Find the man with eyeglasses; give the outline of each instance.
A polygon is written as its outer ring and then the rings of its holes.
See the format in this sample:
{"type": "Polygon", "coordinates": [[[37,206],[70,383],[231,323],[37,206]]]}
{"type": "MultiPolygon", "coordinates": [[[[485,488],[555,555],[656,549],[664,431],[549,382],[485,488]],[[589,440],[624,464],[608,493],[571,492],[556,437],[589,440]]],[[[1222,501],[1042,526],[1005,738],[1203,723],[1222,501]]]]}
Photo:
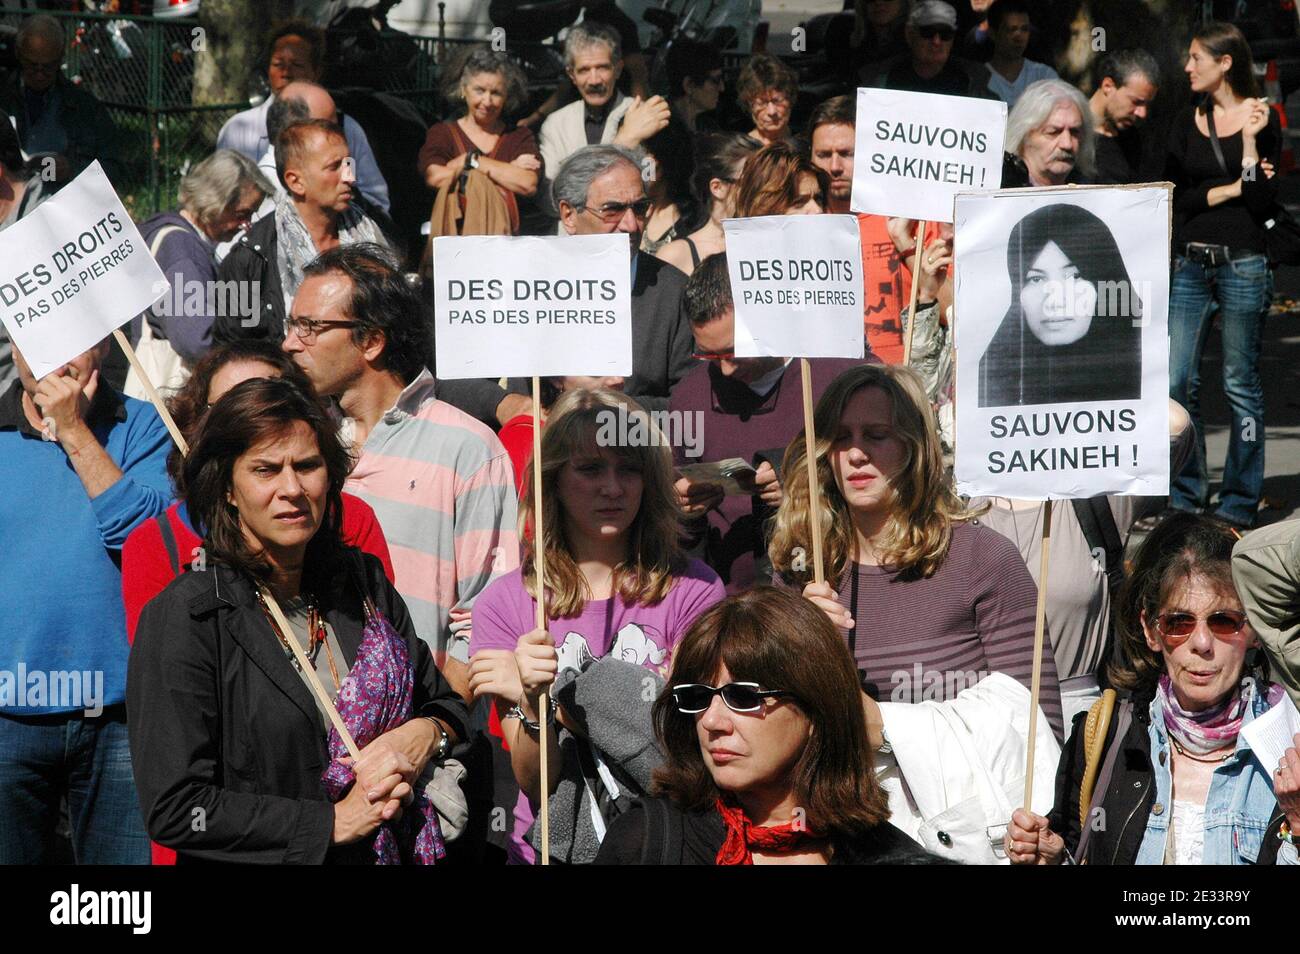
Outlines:
{"type": "Polygon", "coordinates": [[[16,49],[19,69],[0,91],[0,108],[15,120],[23,149],[40,167],[52,191],[70,181],[97,158],[111,181],[121,182],[124,171],[117,129],[104,106],[87,90],[70,82],[61,72],[67,38],[57,20],[43,13],[24,20],[17,34],[16,49]]]}
{"type": "MultiPolygon", "coordinates": [[[[803,427],[801,369],[792,359],[778,357],[744,358],[734,356],[735,312],[725,252],[707,257],[687,280],[684,301],[696,345],[695,357],[705,363],[690,372],[672,389],[669,411],[700,415],[698,458],[687,458],[684,448],[674,447],[675,465],[741,458],[755,467],[751,496],[723,495],[717,486],[680,479],[676,488],[687,517],[692,549],[702,548],[702,558],[719,574],[731,595],[770,578],[763,527],[781,501],[781,485],[777,469],[786,446],[803,427]]],[[[850,359],[811,359],[814,402],[837,374],[863,362],[850,359]]]]}
{"type": "MultiPolygon", "coordinates": [[[[687,278],[679,269],[638,250],[649,207],[642,176],[642,154],[612,144],[582,148],[560,167],[553,184],[553,193],[565,234],[573,235],[618,233],[628,236],[631,265],[631,308],[633,372],[625,381],[625,392],[649,410],[666,409],[672,386],[693,367],[691,330],[682,309],[682,295],[687,278]]],[[[524,382],[513,382],[512,390],[522,391],[524,382]]]]}
{"type": "Polygon", "coordinates": [[[862,77],[865,85],[889,89],[990,99],[996,97],[989,88],[987,72],[983,66],[952,55],[957,25],[957,13],[951,5],[941,0],[922,0],[912,7],[904,33],[908,51],[881,64],[869,64],[863,68],[862,77]]]}

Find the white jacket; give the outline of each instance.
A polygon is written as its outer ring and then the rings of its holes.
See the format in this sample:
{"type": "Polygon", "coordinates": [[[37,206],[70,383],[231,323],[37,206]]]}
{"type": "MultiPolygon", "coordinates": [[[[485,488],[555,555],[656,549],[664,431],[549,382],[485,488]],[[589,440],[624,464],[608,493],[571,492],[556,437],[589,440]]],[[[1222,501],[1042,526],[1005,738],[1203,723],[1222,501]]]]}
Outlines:
{"type": "MultiPolygon", "coordinates": [[[[937,855],[966,863],[985,864],[1008,863],[1000,846],[1013,810],[1023,802],[1029,715],[1029,690],[1003,673],[994,673],[946,702],[880,703],[886,736],[894,756],[877,756],[878,777],[889,797],[892,823],[937,855]]],[[[1052,808],[1060,749],[1040,705],[1037,721],[1032,810],[1045,816],[1052,808]]]]}
{"type": "MultiPolygon", "coordinates": [[[[543,122],[539,136],[539,149],[544,165],[545,180],[539,183],[538,197],[545,209],[553,216],[559,215],[551,193],[551,181],[558,172],[563,162],[580,149],[587,146],[585,119],[585,102],[580,99],[554,112],[543,122]]],[[[607,116],[600,144],[610,144],[616,136],[624,115],[632,104],[632,100],[620,93],[616,93],[614,103],[607,116]]]]}

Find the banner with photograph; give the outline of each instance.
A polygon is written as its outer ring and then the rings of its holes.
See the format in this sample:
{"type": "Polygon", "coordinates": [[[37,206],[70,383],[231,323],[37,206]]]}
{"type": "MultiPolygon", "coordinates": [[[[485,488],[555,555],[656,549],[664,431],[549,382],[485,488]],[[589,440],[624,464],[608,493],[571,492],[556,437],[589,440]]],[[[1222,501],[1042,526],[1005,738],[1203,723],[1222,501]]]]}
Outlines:
{"type": "Polygon", "coordinates": [[[1169,484],[1168,319],[1171,186],[1163,185],[1014,190],[957,196],[955,225],[956,477],[960,493],[1035,499],[1086,497],[1104,493],[1165,495],[1169,484]]]}
{"type": "Polygon", "coordinates": [[[999,189],[1001,182],[1007,107],[1002,101],[884,89],[860,88],[857,95],[854,172],[851,202],[852,211],[925,221],[952,222],[954,197],[960,192],[999,189]]]}

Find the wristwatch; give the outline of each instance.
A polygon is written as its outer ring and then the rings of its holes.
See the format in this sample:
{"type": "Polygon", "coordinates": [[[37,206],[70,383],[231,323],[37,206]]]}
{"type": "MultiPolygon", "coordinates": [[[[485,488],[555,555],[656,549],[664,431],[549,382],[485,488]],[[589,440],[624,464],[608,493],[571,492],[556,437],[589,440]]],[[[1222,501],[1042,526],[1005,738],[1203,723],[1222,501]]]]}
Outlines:
{"type": "Polygon", "coordinates": [[[479,159],[481,154],[479,150],[476,148],[470,152],[466,162],[466,167],[469,169],[478,169],[479,165],[479,159]]]}

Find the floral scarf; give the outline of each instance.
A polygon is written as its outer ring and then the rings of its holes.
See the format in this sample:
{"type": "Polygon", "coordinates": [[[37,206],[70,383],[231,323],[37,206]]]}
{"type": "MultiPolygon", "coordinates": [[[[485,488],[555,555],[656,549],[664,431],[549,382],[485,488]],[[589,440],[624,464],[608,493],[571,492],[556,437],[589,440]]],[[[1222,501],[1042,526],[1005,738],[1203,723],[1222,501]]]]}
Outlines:
{"type": "MultiPolygon", "coordinates": [[[[405,723],[411,718],[414,683],[414,669],[407,644],[367,598],[365,627],[354,665],[340,685],[335,706],[360,749],[380,735],[405,723]]],[[[447,854],[435,809],[421,788],[417,788],[415,799],[397,822],[384,822],[372,837],[377,864],[433,864],[447,854]]],[[[330,799],[336,802],[344,796],[355,779],[352,770],[339,760],[349,754],[336,729],[329,729],[330,763],[322,778],[330,799]]]]}
{"type": "MultiPolygon", "coordinates": [[[[1167,673],[1160,675],[1158,691],[1166,729],[1184,750],[1193,755],[1203,756],[1236,741],[1246,714],[1250,709],[1257,687],[1254,677],[1245,676],[1235,691],[1220,704],[1201,711],[1191,712],[1182,708],[1173,692],[1170,678],[1167,673]]],[[[1269,684],[1266,690],[1265,699],[1269,707],[1280,700],[1283,690],[1279,685],[1269,684]]]]}
{"type": "MultiPolygon", "coordinates": [[[[277,198],[275,211],[277,246],[277,265],[285,298],[286,313],[303,279],[303,268],[319,254],[287,190],[283,190],[277,198]]],[[[369,241],[388,247],[388,243],[377,224],[353,204],[340,215],[338,225],[339,241],[342,245],[369,241]]]]}

